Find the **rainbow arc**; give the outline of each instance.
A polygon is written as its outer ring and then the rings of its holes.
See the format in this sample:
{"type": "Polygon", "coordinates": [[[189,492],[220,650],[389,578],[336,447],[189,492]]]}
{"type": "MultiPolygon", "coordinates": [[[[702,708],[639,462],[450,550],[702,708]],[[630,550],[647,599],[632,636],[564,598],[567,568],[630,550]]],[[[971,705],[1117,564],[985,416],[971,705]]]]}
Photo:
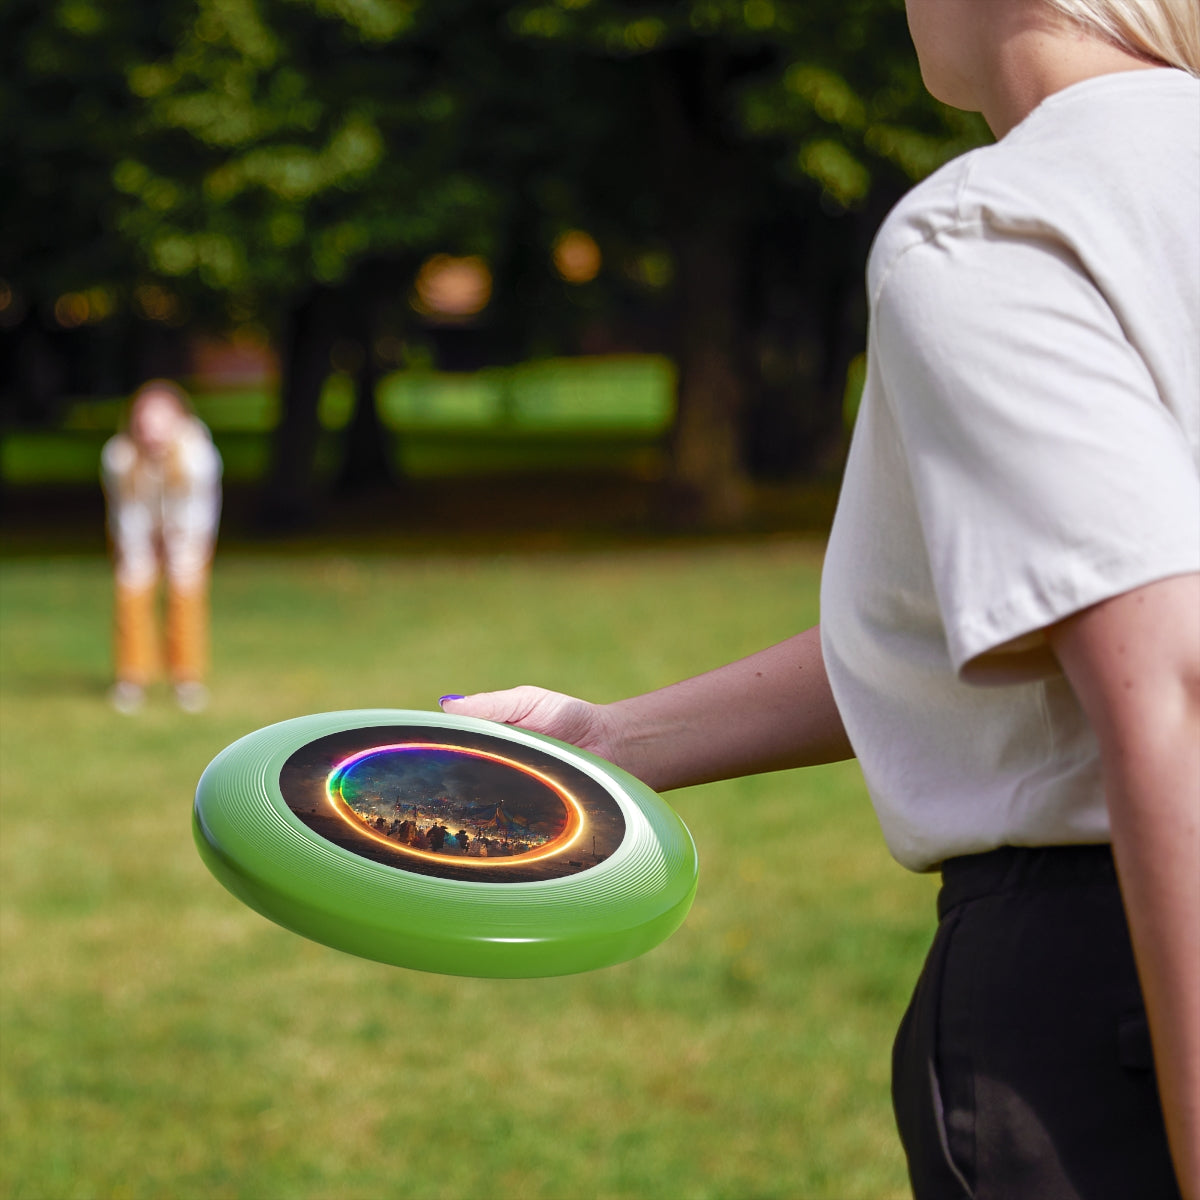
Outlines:
{"type": "MultiPolygon", "coordinates": [[[[582,834],[586,821],[584,810],[577,798],[557,781],[535,768],[489,751],[442,744],[410,742],[371,747],[351,755],[336,764],[326,781],[326,794],[335,812],[359,833],[408,856],[442,864],[452,863],[458,867],[494,869],[508,865],[527,864],[553,857],[570,848],[582,834]],[[372,757],[386,754],[423,751],[447,752],[490,761],[518,771],[546,786],[562,803],[566,819],[562,830],[549,841],[525,852],[497,857],[473,857],[462,855],[449,855],[419,848],[398,841],[376,830],[359,815],[343,795],[342,787],[353,769],[372,757]]],[[[529,834],[528,822],[516,814],[508,814],[501,799],[490,822],[485,825],[509,836],[529,834]]]]}

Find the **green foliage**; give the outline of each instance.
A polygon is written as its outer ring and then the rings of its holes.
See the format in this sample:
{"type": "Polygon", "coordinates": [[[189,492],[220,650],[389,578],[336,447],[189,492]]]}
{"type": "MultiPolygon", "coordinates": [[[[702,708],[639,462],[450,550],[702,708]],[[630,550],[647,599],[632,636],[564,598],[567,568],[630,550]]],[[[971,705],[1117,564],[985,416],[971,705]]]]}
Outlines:
{"type": "MultiPolygon", "coordinates": [[[[517,0],[168,0],[151,10],[122,0],[103,8],[78,0],[42,7],[16,0],[6,59],[4,135],[18,176],[15,218],[0,235],[0,276],[40,303],[45,324],[65,287],[89,321],[129,304],[147,320],[265,325],[284,348],[284,423],[274,449],[267,510],[278,525],[311,515],[317,397],[338,339],[358,345],[364,395],[378,345],[437,341],[443,365],[456,330],[429,330],[408,302],[419,264],[435,252],[486,258],[494,283],[488,308],[459,343],[460,367],[577,352],[583,345],[635,347],[669,354],[679,367],[678,416],[671,435],[671,481],[696,519],[730,523],[743,508],[745,464],[780,477],[826,458],[840,427],[838,385],[862,339],[861,265],[871,227],[905,186],[981,138],[979,122],[938,106],[923,91],[899,0],[517,0]],[[570,229],[588,230],[602,250],[603,266],[592,282],[570,287],[552,269],[554,239],[570,229]],[[91,287],[103,304],[79,299],[91,287]]],[[[386,473],[367,406],[348,434],[342,485],[386,473]]]]}
{"type": "Polygon", "coordinates": [[[926,95],[904,25],[902,0],[828,0],[820,4],[781,0],[692,0],[688,3],[648,5],[609,0],[560,0],[556,3],[518,5],[510,15],[511,27],[529,39],[566,40],[613,57],[649,55],[700,42],[718,46],[727,56],[742,60],[730,79],[725,103],[731,134],[783,143],[781,163],[785,171],[816,183],[827,197],[845,209],[864,201],[881,166],[897,167],[914,182],[954,155],[987,138],[980,121],[946,109],[926,95]]]}
{"type": "Polygon", "coordinates": [[[189,279],[238,299],[245,310],[261,299],[287,298],[310,282],[338,283],[356,261],[465,233],[455,225],[453,196],[471,195],[473,184],[457,176],[443,153],[456,145],[444,125],[455,114],[436,102],[440,84],[415,53],[381,54],[376,46],[406,32],[414,17],[412,7],[381,3],[257,4],[250,0],[203,0],[190,10],[168,54],[129,73],[130,88],[144,101],[138,153],[117,165],[113,181],[129,199],[120,224],[158,274],[186,283],[189,279]],[[404,142],[409,153],[393,153],[404,142]]]}
{"type": "Polygon", "coordinates": [[[701,83],[720,133],[754,174],[822,194],[835,206],[856,207],[890,170],[914,180],[981,138],[979,123],[938,106],[923,93],[898,1],[699,0],[652,5],[596,0],[519,3],[473,0],[175,0],[155,7],[70,0],[47,6],[14,0],[4,16],[1,148],[14,169],[2,269],[18,282],[43,290],[115,281],[126,293],[137,270],[184,290],[219,294],[236,314],[288,297],[312,282],[339,283],[360,262],[385,256],[408,261],[434,250],[501,252],[519,208],[533,206],[547,243],[557,229],[581,220],[630,242],[629,255],[650,253],[675,217],[656,170],[665,148],[642,63],[673,63],[699,53],[707,63],[701,83]]]}
{"type": "Polygon", "coordinates": [[[816,618],[820,545],[780,542],[746,548],[712,547],[592,555],[255,558],[229,553],[216,562],[214,706],[200,718],[180,715],[159,692],[135,720],[106,709],[109,573],[101,558],[7,563],[0,572],[0,705],[4,969],[0,977],[0,1192],[15,1199],[153,1198],[526,1198],[872,1200],[908,1195],[888,1098],[888,1047],[932,929],[932,883],[890,863],[853,764],[686,790],[671,797],[696,835],[701,858],[700,895],[685,927],[647,957],[606,971],[551,981],[475,981],[414,974],[350,958],[286,933],[244,908],[207,875],[190,841],[190,804],[196,778],[218,749],[250,729],[303,712],[376,705],[430,707],[439,694],[533,680],[606,700],[689,674],[783,637],[816,618]]]}
{"type": "Polygon", "coordinates": [[[130,138],[133,121],[124,77],[138,56],[145,23],[128,3],[105,5],[76,0],[41,5],[34,0],[10,0],[0,16],[0,159],[4,164],[3,220],[0,224],[0,276],[37,299],[51,299],[64,290],[123,284],[135,268],[136,249],[114,235],[116,201],[109,176],[130,138]]]}

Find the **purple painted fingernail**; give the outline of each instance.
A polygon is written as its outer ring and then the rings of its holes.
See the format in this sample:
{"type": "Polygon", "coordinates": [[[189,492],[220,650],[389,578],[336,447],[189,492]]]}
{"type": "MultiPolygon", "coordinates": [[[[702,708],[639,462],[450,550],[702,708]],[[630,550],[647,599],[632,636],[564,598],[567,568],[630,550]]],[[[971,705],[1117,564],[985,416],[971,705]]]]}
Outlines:
{"type": "Polygon", "coordinates": [[[448,694],[440,697],[438,701],[440,707],[445,701],[465,699],[465,697],[459,694],[448,694]]]}

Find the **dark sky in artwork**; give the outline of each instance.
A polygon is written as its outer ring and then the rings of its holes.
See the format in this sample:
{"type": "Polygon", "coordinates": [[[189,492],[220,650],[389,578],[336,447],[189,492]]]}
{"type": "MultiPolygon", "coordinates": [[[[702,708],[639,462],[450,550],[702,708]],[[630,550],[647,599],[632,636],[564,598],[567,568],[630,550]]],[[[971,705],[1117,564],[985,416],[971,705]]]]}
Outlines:
{"type": "Polygon", "coordinates": [[[381,800],[383,812],[391,809],[394,804],[431,806],[440,800],[448,815],[456,816],[470,811],[490,815],[501,802],[509,816],[517,816],[544,833],[554,833],[564,826],[566,815],[563,803],[549,785],[529,774],[508,765],[455,750],[416,749],[383,751],[355,762],[341,777],[342,797],[357,810],[361,801],[381,800]]]}
{"type": "Polygon", "coordinates": [[[619,847],[625,835],[625,821],[618,805],[605,787],[570,764],[548,753],[487,734],[421,726],[387,726],[352,730],[323,737],[298,749],[281,768],[279,783],[281,794],[291,811],[314,832],[357,855],[407,871],[446,878],[498,883],[550,879],[578,873],[604,861],[619,847]],[[345,772],[344,794],[355,810],[390,812],[396,803],[441,807],[434,802],[447,796],[452,809],[478,804],[480,814],[491,814],[502,801],[507,815],[520,817],[552,837],[565,824],[565,808],[553,789],[523,770],[458,750],[477,750],[495,754],[541,772],[576,797],[585,814],[583,833],[567,849],[534,862],[496,860],[468,865],[460,859],[422,859],[374,839],[338,814],[326,792],[327,779],[338,764],[358,752],[380,746],[429,743],[446,748],[390,751],[362,759],[345,772]]]}

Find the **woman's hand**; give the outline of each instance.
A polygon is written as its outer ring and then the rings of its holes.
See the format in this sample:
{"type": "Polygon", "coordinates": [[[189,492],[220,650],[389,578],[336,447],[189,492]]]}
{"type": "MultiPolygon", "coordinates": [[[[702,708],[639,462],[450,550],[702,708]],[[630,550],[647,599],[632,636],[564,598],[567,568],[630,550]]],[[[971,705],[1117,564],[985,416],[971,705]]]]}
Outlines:
{"type": "Polygon", "coordinates": [[[441,706],[443,710],[454,715],[464,715],[522,727],[572,744],[621,765],[611,719],[604,707],[583,700],[529,685],[524,685],[502,691],[479,693],[465,697],[444,697],[441,706]]]}

